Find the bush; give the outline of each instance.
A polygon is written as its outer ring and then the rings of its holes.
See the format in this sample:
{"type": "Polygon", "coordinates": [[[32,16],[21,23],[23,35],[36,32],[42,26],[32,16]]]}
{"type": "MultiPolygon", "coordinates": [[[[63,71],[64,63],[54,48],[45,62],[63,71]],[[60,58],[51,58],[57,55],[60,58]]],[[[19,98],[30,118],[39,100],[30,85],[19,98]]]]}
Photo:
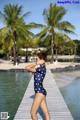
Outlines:
{"type": "Polygon", "coordinates": [[[6,58],[8,56],[4,53],[0,53],[0,58],[6,58]]]}

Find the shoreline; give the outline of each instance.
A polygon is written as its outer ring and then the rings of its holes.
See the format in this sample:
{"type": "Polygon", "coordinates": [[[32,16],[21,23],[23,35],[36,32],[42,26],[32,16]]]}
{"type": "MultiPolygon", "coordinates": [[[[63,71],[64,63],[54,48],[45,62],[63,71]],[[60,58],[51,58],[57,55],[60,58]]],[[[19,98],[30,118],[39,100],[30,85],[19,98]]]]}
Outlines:
{"type": "MultiPolygon", "coordinates": [[[[10,61],[2,60],[0,60],[0,70],[4,70],[17,69],[25,69],[25,65],[26,66],[33,63],[35,62],[22,63],[16,64],[18,65],[12,65],[14,64],[10,61]]],[[[52,63],[46,62],[46,67],[49,69],[55,69],[69,67],[70,66],[71,67],[75,67],[77,64],[77,66],[80,65],[80,63],[70,62],[54,62],[52,63]]]]}

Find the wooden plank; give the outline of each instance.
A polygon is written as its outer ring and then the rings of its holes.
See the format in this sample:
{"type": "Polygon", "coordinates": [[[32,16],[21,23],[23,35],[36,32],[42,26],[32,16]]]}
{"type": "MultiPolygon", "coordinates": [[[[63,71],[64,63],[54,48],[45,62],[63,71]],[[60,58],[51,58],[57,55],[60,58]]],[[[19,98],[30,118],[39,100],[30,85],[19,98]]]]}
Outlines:
{"type": "MultiPolygon", "coordinates": [[[[61,94],[58,88],[54,78],[53,75],[50,70],[47,70],[47,74],[43,82],[43,84],[47,91],[47,96],[46,96],[48,108],[49,110],[51,120],[73,120],[73,118],[64,100],[64,99],[61,94]]],[[[31,79],[27,89],[26,90],[26,91],[20,105],[14,118],[14,120],[31,120],[31,118],[30,111],[31,107],[34,97],[34,87],[33,89],[34,81],[32,76],[32,79],[31,79]]],[[[39,107],[38,114],[38,120],[43,120],[43,113],[41,109],[39,107]]]]}

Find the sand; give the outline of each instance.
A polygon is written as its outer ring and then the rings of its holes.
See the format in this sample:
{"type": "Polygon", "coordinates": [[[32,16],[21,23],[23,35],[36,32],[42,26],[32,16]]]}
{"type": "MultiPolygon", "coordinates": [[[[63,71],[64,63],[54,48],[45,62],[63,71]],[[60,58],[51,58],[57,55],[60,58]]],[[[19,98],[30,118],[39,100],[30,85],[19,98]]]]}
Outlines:
{"type": "MultiPolygon", "coordinates": [[[[24,69],[26,65],[31,64],[29,63],[20,63],[16,65],[13,65],[13,63],[11,61],[5,60],[0,59],[0,69],[2,70],[4,70],[7,69],[5,70],[9,69],[7,70],[12,69],[24,69]]],[[[80,65],[80,63],[66,62],[53,62],[52,64],[48,62],[47,61],[46,65],[48,69],[62,68],[66,67],[72,65],[70,66],[80,65]]]]}

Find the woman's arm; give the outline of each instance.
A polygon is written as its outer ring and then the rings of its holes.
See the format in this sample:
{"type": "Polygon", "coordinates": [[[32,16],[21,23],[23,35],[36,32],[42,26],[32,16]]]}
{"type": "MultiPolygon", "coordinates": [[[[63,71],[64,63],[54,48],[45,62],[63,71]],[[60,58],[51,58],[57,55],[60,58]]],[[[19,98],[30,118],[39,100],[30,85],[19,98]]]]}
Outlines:
{"type": "Polygon", "coordinates": [[[31,64],[25,67],[25,68],[28,72],[32,72],[32,73],[36,71],[36,67],[35,69],[36,64],[31,64]]]}

